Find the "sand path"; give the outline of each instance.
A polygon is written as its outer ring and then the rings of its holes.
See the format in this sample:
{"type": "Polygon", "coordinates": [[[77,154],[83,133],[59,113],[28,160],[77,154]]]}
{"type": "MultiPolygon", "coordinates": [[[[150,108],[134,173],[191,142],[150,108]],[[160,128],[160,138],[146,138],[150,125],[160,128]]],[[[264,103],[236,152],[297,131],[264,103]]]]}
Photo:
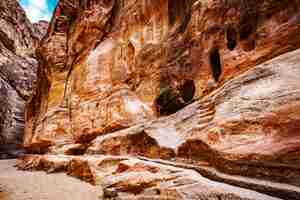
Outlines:
{"type": "Polygon", "coordinates": [[[100,200],[103,198],[101,196],[102,192],[100,188],[97,188],[79,180],[62,174],[53,174],[49,175],[43,172],[30,172],[18,171],[14,166],[16,160],[0,160],[0,200],[100,200]]]}

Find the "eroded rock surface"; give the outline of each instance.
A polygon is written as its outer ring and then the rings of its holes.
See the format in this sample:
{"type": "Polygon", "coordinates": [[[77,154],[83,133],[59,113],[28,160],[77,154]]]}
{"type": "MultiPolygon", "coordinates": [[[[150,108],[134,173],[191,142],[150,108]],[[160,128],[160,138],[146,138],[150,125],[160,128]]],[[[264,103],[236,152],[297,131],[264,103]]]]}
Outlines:
{"type": "MultiPolygon", "coordinates": [[[[299,74],[300,49],[289,53],[285,54],[247,71],[226,83],[219,89],[204,99],[196,102],[173,115],[127,129],[103,136],[97,137],[91,144],[85,153],[90,154],[127,155],[143,156],[149,158],[157,158],[186,163],[198,168],[203,173],[212,178],[240,185],[246,185],[251,188],[257,190],[258,186],[247,185],[248,180],[232,180],[232,178],[226,178],[213,172],[211,168],[215,168],[223,173],[264,180],[269,183],[258,183],[268,187],[273,187],[271,193],[282,198],[292,199],[300,197],[299,188],[300,174],[298,157],[299,153],[298,129],[300,124],[298,120],[300,114],[298,106],[299,102],[299,88],[298,80],[299,74]],[[283,186],[278,187],[279,182],[291,185],[290,189],[282,192],[283,186]]],[[[270,193],[269,189],[262,189],[270,193]]]]}
{"type": "Polygon", "coordinates": [[[29,156],[24,158],[19,165],[21,169],[32,169],[67,171],[70,175],[78,177],[93,184],[97,184],[99,171],[107,169],[100,164],[103,157],[118,156],[117,160],[125,156],[130,164],[114,160],[110,167],[109,173],[100,176],[110,198],[146,198],[147,194],[155,195],[152,190],[158,186],[163,192],[158,194],[157,199],[163,199],[165,192],[170,191],[173,199],[250,199],[251,195],[245,196],[242,188],[247,188],[259,195],[268,194],[265,198],[300,199],[299,137],[300,123],[299,103],[300,49],[300,0],[283,1],[271,0],[244,0],[226,1],[218,0],[196,1],[171,1],[163,0],[150,2],[145,0],[111,1],[83,1],[61,0],[56,9],[47,34],[43,39],[38,50],[41,65],[38,72],[38,89],[28,104],[26,114],[26,129],[24,145],[29,153],[51,153],[55,156],[29,156]],[[235,186],[236,192],[228,188],[221,191],[205,189],[205,183],[200,180],[202,175],[211,179],[213,183],[224,182],[235,186]],[[178,181],[191,197],[170,183],[174,174],[176,180],[185,177],[187,182],[178,181]],[[169,166],[175,167],[181,175],[165,172],[169,166]],[[142,169],[134,167],[135,163],[140,163],[142,169]],[[160,164],[155,172],[153,163],[160,164]]]}
{"type": "Polygon", "coordinates": [[[33,25],[35,28],[39,36],[40,41],[47,33],[47,31],[49,27],[49,22],[44,20],[42,20],[38,21],[39,22],[33,24],[33,25]]]}
{"type": "Polygon", "coordinates": [[[296,49],[300,46],[299,13],[299,1],[282,1],[266,0],[261,3],[254,1],[171,1],[163,0],[154,2],[142,1],[88,1],[80,3],[76,1],[61,0],[56,9],[47,35],[43,40],[38,51],[42,65],[39,72],[38,91],[28,106],[25,145],[34,152],[35,147],[75,143],[89,142],[97,136],[132,126],[165,115],[172,114],[187,105],[194,98],[201,98],[221,86],[227,81],[256,65],[283,53],[296,49]]]}
{"type": "Polygon", "coordinates": [[[27,18],[23,10],[16,0],[0,1],[0,158],[5,157],[13,157],[22,151],[22,145],[24,129],[24,113],[25,101],[29,99],[33,92],[34,85],[36,78],[37,62],[35,54],[35,50],[38,44],[38,39],[42,37],[40,32],[37,31],[27,18]]]}
{"type": "Polygon", "coordinates": [[[120,156],[53,156],[49,155],[47,156],[26,156],[17,165],[19,169],[34,170],[38,170],[42,169],[50,172],[66,172],[68,175],[79,178],[92,184],[100,186],[104,189],[103,199],[154,199],[183,200],[199,199],[244,200],[278,200],[270,196],[261,194],[253,191],[211,181],[205,178],[195,171],[191,169],[186,169],[144,160],[132,157],[120,156]]]}

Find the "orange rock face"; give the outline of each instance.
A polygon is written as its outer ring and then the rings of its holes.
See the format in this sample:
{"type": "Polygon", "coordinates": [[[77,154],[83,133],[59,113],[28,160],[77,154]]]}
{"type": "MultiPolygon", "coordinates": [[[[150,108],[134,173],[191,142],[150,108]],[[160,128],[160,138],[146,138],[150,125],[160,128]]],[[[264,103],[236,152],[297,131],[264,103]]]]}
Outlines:
{"type": "Polygon", "coordinates": [[[195,2],[183,1],[169,2],[165,0],[152,3],[145,1],[110,1],[86,2],[82,4],[66,0],[60,2],[54,14],[47,37],[42,41],[39,50],[42,64],[39,71],[40,78],[36,96],[30,103],[27,114],[27,127],[25,141],[26,146],[49,141],[56,143],[71,143],[85,137],[90,140],[97,135],[111,132],[117,129],[122,129],[157,117],[163,108],[167,114],[175,112],[194,97],[202,97],[232,78],[257,64],[283,53],[299,48],[299,1],[292,1],[287,4],[269,0],[262,3],[239,1],[226,2],[218,1],[199,1],[195,2]],[[157,98],[164,89],[171,91],[164,100],[157,98]],[[178,92],[188,80],[190,83],[183,92],[178,92]],[[172,96],[179,100],[172,105],[172,96]],[[193,86],[195,92],[189,90],[193,86]],[[184,94],[191,97],[184,98],[184,94]]]}
{"type": "MultiPolygon", "coordinates": [[[[111,1],[84,1],[60,0],[52,19],[48,33],[41,43],[38,52],[41,61],[37,91],[27,107],[26,122],[25,146],[29,152],[75,155],[82,154],[96,154],[122,156],[141,156],[145,159],[157,159],[165,165],[173,164],[180,170],[179,163],[214,180],[254,190],[284,199],[299,199],[300,195],[299,141],[300,135],[299,79],[300,47],[300,1],[254,0],[223,1],[219,0],[195,1],[172,1],[162,0],[150,2],[145,0],[111,1]]],[[[127,166],[123,163],[115,170],[126,174],[110,185],[116,192],[108,191],[108,195],[133,194],[140,194],[162,181],[164,176],[169,177],[169,173],[164,173],[156,179],[154,175],[146,178],[141,183],[134,178],[130,179],[132,170],[140,173],[140,167],[127,166]]],[[[95,184],[97,173],[89,167],[88,157],[82,156],[71,162],[68,173],[95,184]]],[[[148,173],[152,173],[152,167],[145,167],[146,163],[140,163],[148,173]]],[[[190,199],[179,195],[173,199],[190,199]]]]}

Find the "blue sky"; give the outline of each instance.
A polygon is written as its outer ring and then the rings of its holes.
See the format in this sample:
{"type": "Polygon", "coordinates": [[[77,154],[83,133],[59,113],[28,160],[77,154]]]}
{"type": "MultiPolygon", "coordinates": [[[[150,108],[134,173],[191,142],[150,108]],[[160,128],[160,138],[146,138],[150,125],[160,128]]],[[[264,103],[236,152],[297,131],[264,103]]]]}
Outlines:
{"type": "Polygon", "coordinates": [[[51,17],[56,5],[58,0],[19,0],[19,1],[21,5],[24,9],[28,17],[31,21],[32,22],[36,22],[40,20],[45,20],[50,21],[51,17]]]}

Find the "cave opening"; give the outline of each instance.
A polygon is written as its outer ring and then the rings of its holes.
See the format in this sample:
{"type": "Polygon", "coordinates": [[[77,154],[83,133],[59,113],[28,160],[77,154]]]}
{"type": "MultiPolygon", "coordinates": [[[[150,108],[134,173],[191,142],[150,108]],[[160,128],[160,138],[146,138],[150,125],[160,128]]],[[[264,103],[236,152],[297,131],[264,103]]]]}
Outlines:
{"type": "Polygon", "coordinates": [[[234,50],[237,44],[237,34],[236,30],[232,27],[228,27],[226,31],[226,35],[227,45],[228,49],[232,51],[233,50],[234,50]]]}
{"type": "Polygon", "coordinates": [[[183,100],[187,103],[193,100],[195,93],[196,89],[195,84],[193,80],[185,80],[183,84],[180,89],[181,97],[182,95],[183,100]]]}
{"type": "Polygon", "coordinates": [[[155,108],[158,115],[167,115],[175,113],[177,111],[183,107],[184,102],[179,98],[180,96],[179,92],[175,89],[171,87],[164,87],[160,89],[160,93],[159,94],[156,98],[154,102],[155,108]]]}
{"type": "Polygon", "coordinates": [[[212,50],[209,55],[209,61],[211,69],[212,74],[215,81],[218,82],[220,77],[222,73],[221,59],[220,56],[219,49],[215,48],[213,49],[212,50]]]}
{"type": "Polygon", "coordinates": [[[190,103],[191,103],[194,97],[196,89],[195,84],[193,80],[185,80],[182,85],[178,88],[176,89],[169,86],[168,86],[161,88],[160,93],[156,98],[154,102],[155,107],[156,111],[159,115],[169,115],[175,113],[190,103]]]}

